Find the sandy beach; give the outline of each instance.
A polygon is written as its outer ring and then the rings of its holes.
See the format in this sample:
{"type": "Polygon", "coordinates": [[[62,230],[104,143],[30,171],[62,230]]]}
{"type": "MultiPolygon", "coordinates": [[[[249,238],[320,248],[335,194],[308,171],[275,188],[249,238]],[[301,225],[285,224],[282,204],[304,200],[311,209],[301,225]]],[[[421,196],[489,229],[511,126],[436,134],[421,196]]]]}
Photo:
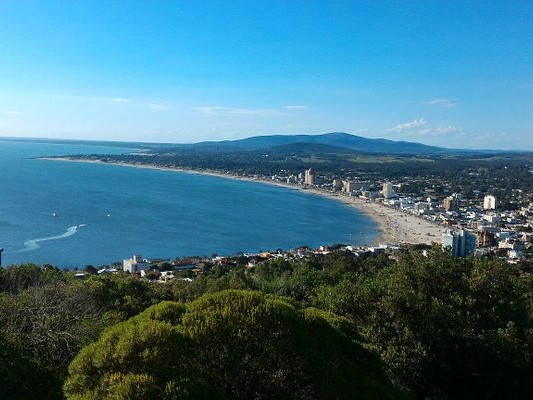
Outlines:
{"type": "Polygon", "coordinates": [[[441,243],[441,236],[446,228],[442,226],[410,214],[405,213],[398,209],[392,208],[376,202],[368,202],[357,197],[348,196],[337,192],[331,192],[317,188],[312,188],[294,184],[289,184],[267,179],[258,179],[213,171],[204,171],[176,168],[161,167],[153,165],[126,163],[109,163],[98,160],[71,159],[66,157],[58,158],[41,157],[45,160],[76,162],[109,164],[127,167],[144,168],[214,176],[229,179],[236,179],[290,188],[308,193],[327,197],[356,208],[375,220],[382,234],[374,240],[373,245],[384,243],[405,244],[430,244],[434,242],[441,243]]]}

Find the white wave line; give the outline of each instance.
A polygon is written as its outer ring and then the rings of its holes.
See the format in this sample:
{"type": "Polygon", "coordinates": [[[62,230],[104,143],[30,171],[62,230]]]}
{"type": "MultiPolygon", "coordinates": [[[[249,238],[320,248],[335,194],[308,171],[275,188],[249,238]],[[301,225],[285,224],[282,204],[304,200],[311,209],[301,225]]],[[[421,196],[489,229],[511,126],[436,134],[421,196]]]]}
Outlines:
{"type": "Polygon", "coordinates": [[[66,232],[62,234],[43,238],[33,239],[24,242],[24,248],[9,253],[18,253],[32,251],[37,249],[41,247],[39,243],[40,242],[60,239],[69,237],[73,235],[78,232],[79,228],[85,226],[85,224],[82,224],[69,227],[66,232]]]}

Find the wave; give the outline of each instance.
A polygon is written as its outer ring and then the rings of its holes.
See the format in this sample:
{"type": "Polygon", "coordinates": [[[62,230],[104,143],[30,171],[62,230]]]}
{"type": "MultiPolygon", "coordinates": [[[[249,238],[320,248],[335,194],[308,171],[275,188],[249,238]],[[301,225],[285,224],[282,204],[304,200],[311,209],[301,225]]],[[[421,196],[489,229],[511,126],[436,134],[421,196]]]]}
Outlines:
{"type": "Polygon", "coordinates": [[[24,242],[24,248],[14,251],[10,252],[11,254],[15,253],[19,253],[37,250],[37,249],[41,247],[39,243],[45,241],[55,240],[60,239],[66,238],[71,236],[78,232],[79,228],[85,226],[85,224],[82,224],[69,227],[65,233],[58,235],[42,238],[32,239],[24,242]]]}

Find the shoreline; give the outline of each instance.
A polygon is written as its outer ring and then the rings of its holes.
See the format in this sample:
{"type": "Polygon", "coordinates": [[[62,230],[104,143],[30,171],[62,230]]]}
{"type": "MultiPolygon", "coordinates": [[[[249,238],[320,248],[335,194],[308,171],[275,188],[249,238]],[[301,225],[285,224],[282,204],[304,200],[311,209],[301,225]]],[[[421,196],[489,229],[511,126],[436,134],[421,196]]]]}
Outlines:
{"type": "Polygon", "coordinates": [[[375,221],[380,232],[369,245],[377,245],[381,243],[402,244],[430,244],[434,242],[440,242],[440,237],[446,228],[430,221],[375,202],[368,202],[360,198],[344,195],[338,192],[331,192],[315,188],[269,180],[240,176],[221,172],[159,166],[147,164],[140,164],[121,162],[107,162],[99,160],[79,159],[73,159],[66,157],[39,157],[38,159],[44,160],[102,164],[106,164],[127,167],[150,169],[202,175],[260,183],[297,190],[314,195],[322,196],[342,203],[356,209],[375,221]]]}

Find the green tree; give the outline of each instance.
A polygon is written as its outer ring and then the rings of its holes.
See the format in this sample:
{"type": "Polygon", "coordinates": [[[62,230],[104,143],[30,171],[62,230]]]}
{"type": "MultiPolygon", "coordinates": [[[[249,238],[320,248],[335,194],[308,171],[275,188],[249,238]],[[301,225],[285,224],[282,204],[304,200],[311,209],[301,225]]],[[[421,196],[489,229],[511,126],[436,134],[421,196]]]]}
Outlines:
{"type": "Polygon", "coordinates": [[[405,396],[389,384],[381,371],[381,364],[373,352],[368,350],[358,342],[353,325],[347,319],[314,309],[298,309],[285,299],[256,292],[231,290],[204,296],[189,304],[163,302],[124,322],[105,330],[99,340],[83,349],[70,365],[68,378],[64,386],[67,399],[134,399],[139,398],[162,399],[186,398],[241,399],[257,398],[266,399],[319,399],[398,398],[405,396]]]}
{"type": "Polygon", "coordinates": [[[112,314],[114,319],[121,320],[126,319],[139,313],[158,301],[150,287],[154,286],[134,275],[120,274],[115,275],[90,276],[86,282],[101,308],[108,312],[108,316],[112,314]]]}
{"type": "Polygon", "coordinates": [[[380,270],[377,275],[365,277],[352,286],[351,299],[344,295],[331,293],[326,290],[323,296],[336,310],[346,312],[352,316],[366,339],[377,347],[393,379],[416,393],[419,398],[442,395],[452,398],[524,398],[533,392],[532,382],[527,373],[533,365],[533,332],[532,305],[533,281],[531,276],[523,276],[516,267],[501,262],[475,258],[455,258],[435,248],[428,259],[412,252],[390,267],[380,270]]]}
{"type": "Polygon", "coordinates": [[[61,387],[69,363],[82,347],[96,338],[102,328],[99,309],[94,298],[83,282],[73,280],[69,282],[62,281],[63,276],[58,280],[49,280],[45,285],[41,278],[34,280],[33,287],[26,284],[11,286],[11,289],[25,287],[25,289],[11,293],[0,293],[0,338],[2,344],[0,354],[0,398],[19,399],[62,399],[61,387]]]}

